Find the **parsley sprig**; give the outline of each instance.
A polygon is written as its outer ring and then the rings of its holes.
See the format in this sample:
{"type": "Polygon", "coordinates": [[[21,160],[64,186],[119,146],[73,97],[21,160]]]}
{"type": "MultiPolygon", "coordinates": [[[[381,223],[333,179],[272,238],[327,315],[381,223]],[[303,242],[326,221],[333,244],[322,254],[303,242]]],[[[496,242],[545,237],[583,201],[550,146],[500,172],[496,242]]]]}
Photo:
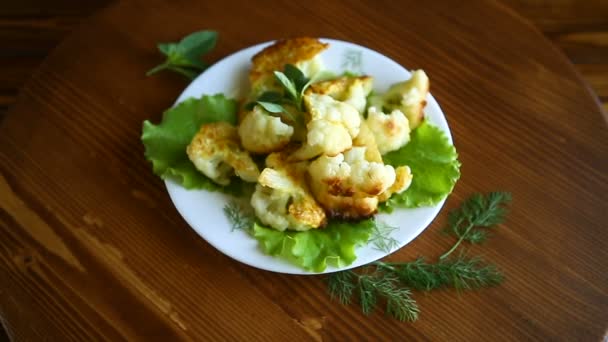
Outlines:
{"type": "Polygon", "coordinates": [[[163,70],[170,70],[178,73],[192,80],[199,74],[206,69],[209,65],[201,60],[201,56],[212,50],[216,44],[218,35],[217,32],[204,30],[193,33],[185,37],[178,42],[160,43],[157,46],[160,52],[167,57],[164,62],[149,70],[145,75],[149,76],[163,70]]]}

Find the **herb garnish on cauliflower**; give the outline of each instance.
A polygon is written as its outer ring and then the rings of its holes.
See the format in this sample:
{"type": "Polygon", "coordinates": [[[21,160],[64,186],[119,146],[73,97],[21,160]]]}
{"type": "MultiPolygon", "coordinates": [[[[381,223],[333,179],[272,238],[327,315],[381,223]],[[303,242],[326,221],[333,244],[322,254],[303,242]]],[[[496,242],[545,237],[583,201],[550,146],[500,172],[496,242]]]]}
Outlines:
{"type": "Polygon", "coordinates": [[[252,93],[250,97],[252,99],[267,91],[276,91],[281,89],[275,80],[273,72],[278,70],[282,70],[286,64],[292,64],[302,71],[306,77],[312,78],[324,68],[319,54],[328,47],[328,44],[321,42],[313,38],[303,37],[277,41],[277,42],[261,51],[252,58],[252,66],[249,74],[249,78],[251,85],[252,93]]]}

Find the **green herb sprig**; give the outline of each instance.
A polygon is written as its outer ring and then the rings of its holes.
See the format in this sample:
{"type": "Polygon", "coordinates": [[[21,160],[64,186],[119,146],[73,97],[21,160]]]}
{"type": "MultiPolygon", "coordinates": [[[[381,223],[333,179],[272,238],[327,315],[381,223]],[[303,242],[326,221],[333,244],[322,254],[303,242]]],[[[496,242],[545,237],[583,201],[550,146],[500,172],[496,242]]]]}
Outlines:
{"type": "Polygon", "coordinates": [[[238,230],[250,231],[255,221],[253,213],[247,210],[245,210],[243,206],[236,202],[231,202],[224,206],[223,210],[225,215],[229,221],[231,226],[231,231],[238,230]]]}
{"type": "Polygon", "coordinates": [[[479,258],[468,258],[462,255],[455,259],[443,260],[435,264],[426,263],[422,257],[412,262],[386,262],[378,261],[364,267],[360,273],[350,270],[330,274],[328,278],[328,291],[331,297],[338,300],[343,304],[350,304],[354,296],[358,296],[358,302],[364,314],[369,314],[373,312],[378,303],[378,297],[386,301],[386,314],[402,321],[415,321],[418,317],[420,311],[412,295],[410,288],[415,290],[428,291],[450,286],[459,290],[471,290],[498,285],[503,281],[503,275],[492,265],[487,265],[479,258]]]}
{"type": "Polygon", "coordinates": [[[167,57],[164,62],[149,70],[145,75],[149,76],[163,70],[170,70],[178,73],[192,80],[199,74],[206,69],[209,65],[201,60],[202,56],[212,50],[216,44],[218,35],[217,32],[204,30],[193,33],[185,37],[178,42],[164,43],[159,43],[157,46],[160,52],[167,57]]]}
{"type": "MultiPolygon", "coordinates": [[[[331,297],[338,300],[343,304],[350,304],[353,297],[358,296],[358,302],[364,314],[370,314],[379,303],[378,298],[383,299],[386,304],[385,313],[401,321],[416,321],[420,311],[409,289],[428,291],[444,288],[454,288],[458,290],[472,290],[499,285],[504,279],[502,274],[494,265],[485,263],[480,257],[467,257],[463,252],[457,258],[447,258],[463,241],[478,243],[485,241],[486,235],[481,238],[471,234],[481,228],[488,228],[504,221],[506,213],[505,204],[511,200],[510,194],[502,192],[494,192],[484,196],[477,193],[464,202],[461,207],[449,213],[448,230],[460,238],[436,263],[427,263],[423,257],[411,262],[389,262],[377,261],[363,267],[358,271],[348,270],[330,274],[328,278],[328,291],[331,297]]],[[[374,236],[383,236],[381,233],[374,236]]]]}
{"type": "Polygon", "coordinates": [[[313,81],[306,77],[300,69],[291,64],[286,64],[283,71],[274,71],[275,80],[283,87],[283,93],[272,91],[268,91],[261,94],[256,101],[252,102],[247,105],[247,109],[251,109],[257,104],[261,105],[265,110],[271,113],[283,113],[290,114],[290,111],[283,106],[286,105],[292,105],[300,112],[304,110],[303,105],[303,96],[305,91],[313,81]]]}
{"type": "Polygon", "coordinates": [[[303,111],[302,99],[305,91],[311,83],[311,79],[307,78],[300,69],[295,66],[290,64],[286,64],[283,72],[275,71],[274,73],[275,77],[284,88],[287,99],[290,100],[299,111],[303,111]]]}
{"type": "Polygon", "coordinates": [[[390,225],[378,219],[374,219],[374,225],[373,229],[372,234],[368,242],[371,243],[374,248],[378,250],[388,254],[399,246],[399,241],[392,237],[392,233],[399,228],[390,225]]]}
{"type": "Polygon", "coordinates": [[[507,211],[504,205],[512,200],[510,193],[502,192],[493,192],[484,197],[480,194],[475,194],[465,201],[458,209],[451,211],[448,215],[448,225],[444,231],[457,237],[457,242],[439,258],[442,260],[448,257],[464,240],[476,244],[484,242],[487,238],[487,229],[492,227],[504,221],[507,211]]]}
{"type": "MultiPolygon", "coordinates": [[[[328,279],[328,290],[331,297],[338,300],[343,304],[350,304],[355,291],[359,295],[359,300],[363,313],[368,314],[372,314],[380,298],[386,302],[386,313],[402,321],[415,321],[418,317],[419,309],[415,301],[411,296],[411,292],[408,288],[399,287],[399,280],[393,275],[381,272],[377,270],[369,273],[359,273],[349,270],[331,274],[328,279]]],[[[368,266],[365,270],[371,270],[368,266]]]]}
{"type": "Polygon", "coordinates": [[[449,287],[461,290],[466,290],[475,289],[497,285],[502,282],[503,276],[494,265],[485,264],[483,260],[479,257],[469,258],[462,254],[456,258],[440,260],[438,263],[427,263],[422,257],[412,262],[401,263],[399,262],[383,262],[379,261],[374,263],[379,269],[399,279],[400,282],[416,290],[430,291],[444,287],[449,287]]]}

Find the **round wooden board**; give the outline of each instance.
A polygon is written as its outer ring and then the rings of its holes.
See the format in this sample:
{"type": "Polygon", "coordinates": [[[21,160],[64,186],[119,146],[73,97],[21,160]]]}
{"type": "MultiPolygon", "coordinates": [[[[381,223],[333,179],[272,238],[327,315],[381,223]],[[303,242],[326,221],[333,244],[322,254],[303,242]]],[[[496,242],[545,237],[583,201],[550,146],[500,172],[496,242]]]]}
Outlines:
{"type": "Polygon", "coordinates": [[[30,81],[0,127],[0,313],[10,335],[18,340],[176,339],[355,340],[480,340],[599,340],[606,332],[608,312],[608,230],[608,133],[605,114],[567,60],[532,27],[503,6],[483,1],[320,2],[224,0],[220,3],[197,1],[141,1],[115,4],[100,13],[61,44],[30,81]],[[416,323],[400,323],[378,312],[366,317],[357,306],[343,306],[328,298],[324,277],[282,275],[249,268],[219,253],[193,232],[173,208],[161,180],[152,174],[139,138],[143,119],[157,121],[187,84],[180,76],[166,73],[147,78],[144,73],[161,60],[154,44],[175,40],[193,31],[208,28],[220,31],[219,44],[207,60],[216,61],[233,52],[262,41],[302,35],[334,38],[358,43],[385,54],[406,67],[426,69],[432,81],[432,92],[446,113],[462,163],[462,177],[439,217],[421,236],[389,259],[406,261],[422,255],[432,260],[455,241],[439,234],[446,220],[446,213],[472,193],[505,190],[513,193],[512,214],[483,247],[470,247],[470,254],[481,254],[505,273],[506,280],[502,286],[476,292],[439,291],[431,294],[414,293],[423,313],[416,323]]]}

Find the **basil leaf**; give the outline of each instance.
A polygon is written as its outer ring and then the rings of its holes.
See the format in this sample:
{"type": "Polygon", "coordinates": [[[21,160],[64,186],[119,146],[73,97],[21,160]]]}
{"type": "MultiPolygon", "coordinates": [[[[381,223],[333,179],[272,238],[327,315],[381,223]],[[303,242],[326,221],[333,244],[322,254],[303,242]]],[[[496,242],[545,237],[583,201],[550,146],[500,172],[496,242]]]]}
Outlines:
{"type": "Polygon", "coordinates": [[[258,104],[264,108],[267,111],[271,113],[281,113],[285,112],[285,109],[279,104],[268,102],[261,101],[257,101],[257,105],[258,104]]]}
{"type": "Polygon", "coordinates": [[[302,72],[299,68],[291,64],[286,64],[284,68],[284,72],[287,77],[295,84],[295,87],[298,92],[302,92],[307,83],[310,81],[302,72]]]}
{"type": "Polygon", "coordinates": [[[174,71],[183,75],[193,80],[197,75],[208,67],[208,64],[201,60],[201,56],[208,52],[215,47],[218,35],[215,31],[199,31],[186,36],[177,43],[161,43],[157,44],[158,50],[167,57],[166,61],[150,70],[145,74],[148,76],[165,69],[174,71]]]}
{"type": "Polygon", "coordinates": [[[196,32],[189,35],[184,38],[178,43],[177,48],[178,53],[185,57],[187,59],[193,61],[199,61],[201,56],[212,50],[216,44],[218,36],[217,32],[213,31],[205,31],[196,32]]]}
{"type": "Polygon", "coordinates": [[[283,99],[283,95],[281,93],[273,91],[268,91],[263,93],[258,97],[257,101],[279,103],[284,100],[283,99]]]}
{"type": "Polygon", "coordinates": [[[170,55],[174,54],[177,48],[177,44],[173,43],[159,43],[157,46],[160,52],[169,57],[170,55]]]}
{"type": "Polygon", "coordinates": [[[283,73],[278,71],[274,71],[274,74],[276,78],[282,85],[287,92],[287,93],[293,100],[297,100],[298,96],[298,92],[296,90],[295,84],[284,74],[283,73]]]}
{"type": "Polygon", "coordinates": [[[193,80],[197,77],[198,73],[199,72],[190,69],[175,65],[174,65],[169,64],[166,68],[181,74],[187,77],[192,80],[193,80]]]}

